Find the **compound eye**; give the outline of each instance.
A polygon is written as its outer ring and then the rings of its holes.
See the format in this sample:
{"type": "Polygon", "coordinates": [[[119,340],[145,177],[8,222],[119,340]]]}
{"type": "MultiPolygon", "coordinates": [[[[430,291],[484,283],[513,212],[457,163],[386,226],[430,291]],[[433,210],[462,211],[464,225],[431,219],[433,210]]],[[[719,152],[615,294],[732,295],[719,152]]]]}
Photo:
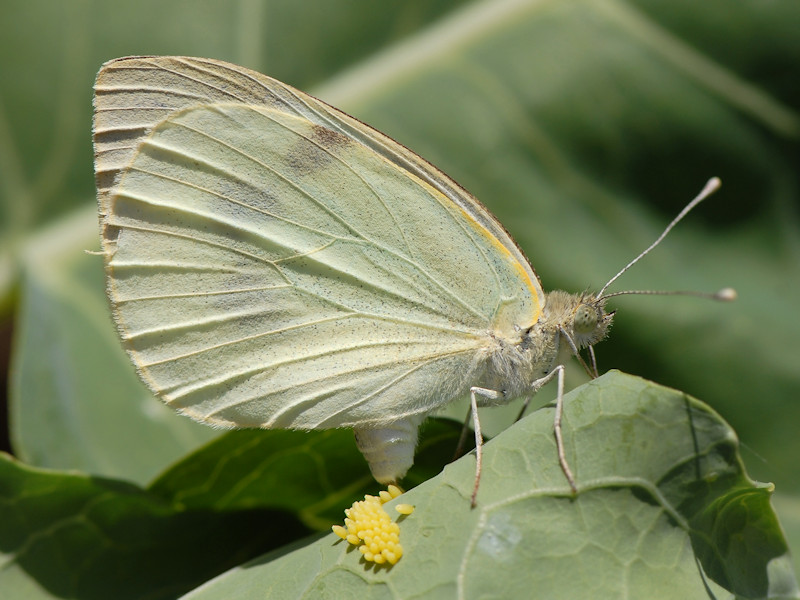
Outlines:
{"type": "Polygon", "coordinates": [[[594,307],[584,304],[578,306],[575,312],[573,324],[574,332],[578,334],[588,334],[593,332],[597,325],[597,312],[594,307]]]}

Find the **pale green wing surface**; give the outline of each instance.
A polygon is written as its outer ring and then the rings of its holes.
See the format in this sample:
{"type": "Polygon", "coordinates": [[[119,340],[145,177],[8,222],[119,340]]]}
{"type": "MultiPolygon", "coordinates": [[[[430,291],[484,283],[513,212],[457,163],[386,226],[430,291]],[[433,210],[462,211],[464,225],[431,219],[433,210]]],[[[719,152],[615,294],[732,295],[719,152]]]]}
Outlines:
{"type": "Polygon", "coordinates": [[[94,118],[95,166],[101,213],[105,213],[109,191],[118,174],[127,167],[141,137],[151,130],[171,112],[199,104],[238,103],[255,106],[272,107],[349,136],[431,185],[460,207],[503,245],[519,264],[540,302],[544,295],[538,280],[528,261],[497,219],[470,194],[442,172],[406,148],[379,132],[331,106],[288,85],[259,73],[233,64],[205,58],[165,56],[118,58],[105,64],[98,75],[95,87],[95,114],[94,118]]]}
{"type": "Polygon", "coordinates": [[[144,380],[169,403],[197,419],[221,425],[310,428],[384,423],[433,409],[466,390],[494,341],[489,332],[510,323],[531,324],[538,318],[540,299],[536,279],[510,239],[501,241],[486,226],[497,222],[467,196],[458,204],[427,177],[421,177],[409,156],[439,178],[444,177],[405,149],[340,112],[271,79],[229,65],[185,59],[130,59],[108,64],[98,77],[95,128],[98,178],[110,296],[122,337],[144,380]]]}

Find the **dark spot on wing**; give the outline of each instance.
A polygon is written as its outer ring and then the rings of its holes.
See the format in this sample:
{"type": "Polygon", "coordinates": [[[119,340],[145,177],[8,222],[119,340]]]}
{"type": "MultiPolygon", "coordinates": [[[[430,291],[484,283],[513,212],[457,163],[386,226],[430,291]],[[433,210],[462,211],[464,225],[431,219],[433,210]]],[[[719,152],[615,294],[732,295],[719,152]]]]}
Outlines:
{"type": "Polygon", "coordinates": [[[331,157],[323,150],[318,147],[304,140],[295,144],[285,157],[286,163],[295,174],[303,176],[310,175],[323,169],[327,163],[331,162],[331,157]]]}
{"type": "Polygon", "coordinates": [[[286,157],[286,163],[294,172],[300,175],[309,175],[322,169],[333,160],[331,154],[335,155],[337,149],[351,144],[353,140],[341,133],[318,125],[312,125],[311,142],[304,139],[294,145],[286,157]]]}
{"type": "Polygon", "coordinates": [[[322,126],[314,124],[312,127],[312,139],[323,147],[331,149],[348,145],[353,141],[348,136],[322,126]]]}

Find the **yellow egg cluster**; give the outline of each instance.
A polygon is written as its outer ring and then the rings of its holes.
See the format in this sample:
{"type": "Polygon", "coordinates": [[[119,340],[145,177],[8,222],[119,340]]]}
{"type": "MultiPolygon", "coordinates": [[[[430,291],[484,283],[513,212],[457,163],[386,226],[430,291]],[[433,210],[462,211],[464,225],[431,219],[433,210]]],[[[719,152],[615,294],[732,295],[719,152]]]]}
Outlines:
{"type": "MultiPolygon", "coordinates": [[[[366,560],[381,564],[388,563],[393,565],[402,557],[403,551],[399,541],[399,524],[392,521],[382,505],[403,493],[396,486],[390,485],[387,491],[381,491],[379,496],[365,495],[364,500],[355,502],[351,508],[345,510],[346,519],[344,527],[337,525],[332,527],[334,533],[351,544],[358,547],[366,560]]],[[[414,511],[414,506],[406,504],[398,504],[395,509],[402,514],[407,515],[414,511]]]]}

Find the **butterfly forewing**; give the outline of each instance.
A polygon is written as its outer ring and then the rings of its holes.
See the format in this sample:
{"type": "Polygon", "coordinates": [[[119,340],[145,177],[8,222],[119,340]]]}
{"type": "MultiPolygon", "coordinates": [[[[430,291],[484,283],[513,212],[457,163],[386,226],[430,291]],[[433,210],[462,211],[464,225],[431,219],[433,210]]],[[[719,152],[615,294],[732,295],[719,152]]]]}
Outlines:
{"type": "Polygon", "coordinates": [[[165,400],[196,418],[222,425],[309,428],[387,422],[432,409],[469,389],[499,317],[512,324],[534,324],[540,311],[541,293],[532,271],[501,227],[467,194],[451,199],[461,189],[405,148],[319,101],[268,78],[225,63],[176,58],[134,58],[109,63],[98,76],[95,119],[96,167],[111,301],[121,334],[144,380],[165,400]]]}

